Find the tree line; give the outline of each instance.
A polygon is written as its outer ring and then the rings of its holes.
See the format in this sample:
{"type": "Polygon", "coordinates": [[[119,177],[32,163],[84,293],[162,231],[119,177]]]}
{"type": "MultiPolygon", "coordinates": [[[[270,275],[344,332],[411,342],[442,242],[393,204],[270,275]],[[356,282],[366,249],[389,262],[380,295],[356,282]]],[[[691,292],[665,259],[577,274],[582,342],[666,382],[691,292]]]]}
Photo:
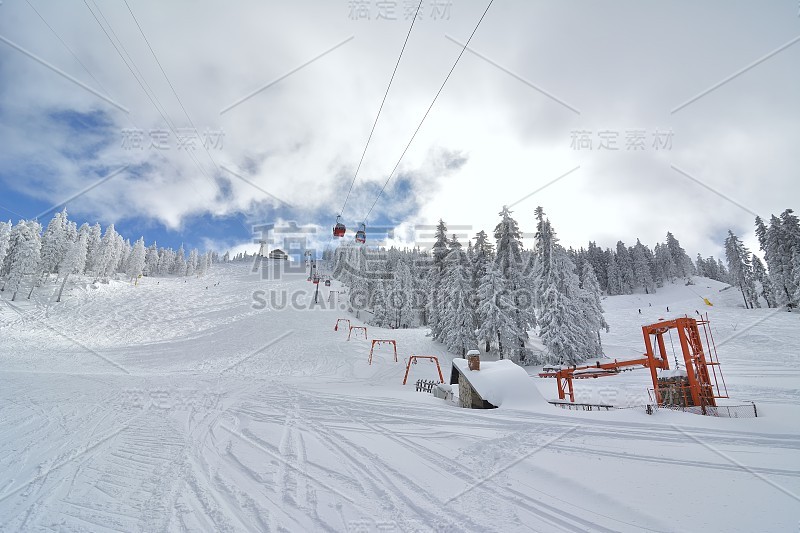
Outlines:
{"type": "Polygon", "coordinates": [[[68,219],[66,209],[54,215],[44,230],[38,220],[21,220],[15,224],[11,222],[0,222],[0,291],[9,291],[13,302],[25,284],[29,284],[28,299],[35,289],[54,277],[55,281],[62,280],[56,301],[60,300],[69,275],[79,274],[92,276],[97,281],[106,282],[120,275],[134,281],[140,276],[188,276],[204,274],[218,258],[215,252],[200,253],[197,249],[191,250],[187,256],[182,245],[177,251],[170,248],[158,247],[156,243],[146,246],[143,237],[132,243],[121,236],[112,224],[103,229],[99,223],[92,225],[85,223],[78,227],[76,223],[68,219]]]}
{"type": "Polygon", "coordinates": [[[600,332],[608,329],[601,303],[602,295],[652,294],[665,284],[678,282],[693,284],[692,276],[703,276],[742,288],[746,307],[759,307],[759,295],[771,306],[796,304],[800,297],[800,229],[790,209],[772,220],[767,228],[757,218],[757,232],[768,266],[768,271],[758,257],[749,253],[731,232],[725,243],[727,264],[712,256],[704,258],[698,253],[694,262],[671,232],[652,248],[638,241],[630,247],[619,241],[614,249],[602,249],[593,242],[577,250],[563,247],[541,206],[535,210],[536,229],[531,249],[524,249],[519,225],[507,208],[502,210],[492,238],[481,230],[464,246],[440,219],[431,250],[393,248],[376,250],[350,242],[325,253],[334,264],[334,276],[350,288],[350,305],[372,324],[383,327],[430,326],[431,336],[459,355],[478,347],[521,364],[574,364],[590,357],[602,356],[600,332]],[[528,343],[530,331],[536,331],[546,350],[532,350],[528,343]]]}

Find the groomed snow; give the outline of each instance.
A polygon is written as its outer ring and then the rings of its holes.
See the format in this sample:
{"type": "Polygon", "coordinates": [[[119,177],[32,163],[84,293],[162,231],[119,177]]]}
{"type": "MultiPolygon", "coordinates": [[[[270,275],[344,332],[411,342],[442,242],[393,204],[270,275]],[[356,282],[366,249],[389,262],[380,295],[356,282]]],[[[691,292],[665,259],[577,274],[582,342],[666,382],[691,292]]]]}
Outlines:
{"type": "MultiPolygon", "coordinates": [[[[649,417],[642,408],[596,412],[566,411],[543,402],[491,410],[465,410],[414,389],[415,380],[438,378],[433,363],[412,364],[408,386],[401,385],[407,356],[437,355],[446,376],[453,357],[418,330],[384,330],[368,327],[369,338],[396,338],[400,360],[395,364],[390,347],[376,348],[372,365],[368,364],[369,343],[332,329],[338,316],[363,326],[357,318],[334,306],[312,306],[313,287],[303,276],[265,282],[245,264],[220,265],[202,279],[142,279],[138,287],[118,282],[93,288],[81,280],[60,305],[49,300],[57,287],[51,284],[36,290],[40,300],[11,303],[0,292],[0,531],[574,531],[795,531],[800,515],[800,351],[798,313],[740,309],[738,295],[702,278],[692,287],[668,286],[656,294],[613,297],[603,301],[612,330],[602,340],[609,358],[638,357],[643,352],[641,324],[701,310],[702,300],[689,289],[712,299],[710,311],[722,368],[732,397],[756,401],[761,418],[720,419],[662,410],[649,417]],[[273,309],[254,308],[254,291],[278,292],[273,309]]],[[[579,401],[641,405],[651,378],[645,369],[574,383],[579,401]]],[[[531,377],[529,382],[548,400],[556,397],[556,380],[531,377]]],[[[324,302],[338,285],[319,288],[324,302]]]]}

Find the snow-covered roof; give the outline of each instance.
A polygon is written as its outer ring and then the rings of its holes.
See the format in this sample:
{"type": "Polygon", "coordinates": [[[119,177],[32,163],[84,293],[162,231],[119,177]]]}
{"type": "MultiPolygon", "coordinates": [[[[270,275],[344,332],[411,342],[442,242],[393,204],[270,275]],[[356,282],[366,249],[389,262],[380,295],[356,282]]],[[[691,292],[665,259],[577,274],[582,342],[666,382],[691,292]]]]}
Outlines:
{"type": "Polygon", "coordinates": [[[658,378],[686,377],[688,375],[685,369],[677,368],[679,369],[660,369],[658,372],[658,378]]]}
{"type": "Polygon", "coordinates": [[[523,368],[509,360],[491,361],[481,361],[480,370],[474,371],[469,370],[468,360],[460,358],[453,358],[453,364],[466,378],[478,394],[485,400],[498,407],[526,408],[535,403],[545,404],[546,402],[539,392],[534,382],[523,368]]]}

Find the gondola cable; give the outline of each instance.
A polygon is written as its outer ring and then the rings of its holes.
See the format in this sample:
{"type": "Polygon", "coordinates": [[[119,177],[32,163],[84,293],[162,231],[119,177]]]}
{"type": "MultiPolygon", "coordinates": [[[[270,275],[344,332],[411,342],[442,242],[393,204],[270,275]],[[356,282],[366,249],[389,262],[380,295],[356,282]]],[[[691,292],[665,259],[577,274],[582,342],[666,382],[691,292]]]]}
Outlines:
{"type": "Polygon", "coordinates": [[[384,95],[361,156],[342,207],[337,218],[337,223],[343,213],[353,188],[375,130],[390,89],[397,71],[412,30],[422,4],[422,0],[420,0],[399,55],[384,95]]]}
{"type": "Polygon", "coordinates": [[[494,0],[490,0],[487,6],[451,68],[422,118],[419,124],[409,140],[396,164],[388,177],[369,210],[363,219],[362,226],[365,226],[368,219],[371,213],[384,191],[389,182],[396,172],[406,153],[435,103],[445,86],[456,66],[466,50],[471,40],[477,31],[494,0]]]}

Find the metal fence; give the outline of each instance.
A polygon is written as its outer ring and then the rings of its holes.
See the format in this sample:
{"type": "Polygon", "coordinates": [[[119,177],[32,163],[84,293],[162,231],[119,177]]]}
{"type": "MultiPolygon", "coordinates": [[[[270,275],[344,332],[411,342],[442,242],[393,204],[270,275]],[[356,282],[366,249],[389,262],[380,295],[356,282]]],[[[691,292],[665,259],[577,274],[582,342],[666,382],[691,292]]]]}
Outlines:
{"type": "Polygon", "coordinates": [[[415,391],[420,392],[432,393],[434,386],[439,383],[438,381],[419,379],[421,380],[417,380],[415,391]]]}
{"type": "Polygon", "coordinates": [[[614,406],[603,404],[577,403],[562,401],[550,401],[549,403],[563,409],[588,411],[613,410],[622,410],[631,409],[642,410],[649,415],[653,414],[659,409],[664,409],[708,416],[731,418],[753,418],[758,417],[758,411],[756,405],[752,402],[739,405],[711,406],[686,406],[649,404],[625,406],[614,406]]]}
{"type": "Polygon", "coordinates": [[[758,411],[756,405],[752,402],[746,404],[736,405],[712,406],[657,406],[660,408],[709,416],[729,418],[753,418],[758,417],[758,411]]]}

